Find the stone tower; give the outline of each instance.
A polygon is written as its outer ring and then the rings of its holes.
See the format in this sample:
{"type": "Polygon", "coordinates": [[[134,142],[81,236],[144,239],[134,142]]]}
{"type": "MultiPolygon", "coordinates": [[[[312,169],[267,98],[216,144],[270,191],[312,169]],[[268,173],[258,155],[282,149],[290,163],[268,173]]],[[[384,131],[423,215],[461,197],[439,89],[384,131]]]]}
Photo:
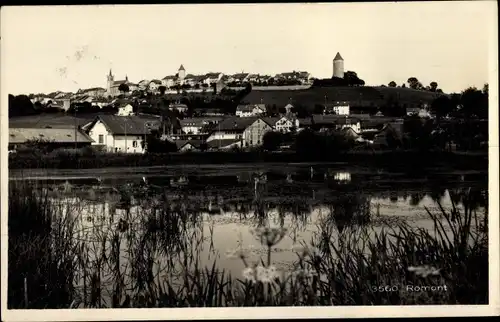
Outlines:
{"type": "Polygon", "coordinates": [[[344,78],[344,61],[342,57],[339,52],[338,52],[333,60],[333,77],[342,78],[344,78]]]}
{"type": "Polygon", "coordinates": [[[181,65],[178,71],[178,76],[181,81],[185,79],[186,73],[185,69],[182,64],[181,65]]]}
{"type": "Polygon", "coordinates": [[[112,73],[111,68],[107,77],[107,92],[109,93],[111,92],[111,88],[113,84],[114,80],[114,77],[112,73]]]}

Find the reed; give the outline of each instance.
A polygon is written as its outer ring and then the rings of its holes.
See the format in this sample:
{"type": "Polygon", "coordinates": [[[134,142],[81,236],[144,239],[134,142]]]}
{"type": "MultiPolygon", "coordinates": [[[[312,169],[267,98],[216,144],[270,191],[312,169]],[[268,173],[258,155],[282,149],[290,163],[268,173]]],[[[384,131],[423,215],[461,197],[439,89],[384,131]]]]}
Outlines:
{"type": "MultiPolygon", "coordinates": [[[[57,203],[29,185],[11,185],[9,199],[9,308],[43,308],[162,307],[280,306],[301,305],[400,305],[423,304],[484,304],[488,302],[488,219],[479,215],[476,210],[478,195],[469,190],[461,198],[463,207],[441,208],[439,213],[427,212],[433,223],[433,230],[418,229],[404,223],[376,227],[371,223],[378,217],[371,213],[365,199],[359,196],[336,198],[317,223],[317,232],[308,243],[296,244],[292,250],[298,258],[287,269],[273,262],[274,251],[297,227],[287,226],[281,219],[278,226],[271,226],[267,205],[261,197],[265,189],[247,192],[254,197],[253,233],[263,252],[239,244],[227,255],[244,264],[240,275],[220,269],[216,257],[207,261],[203,254],[218,255],[213,246],[214,222],[200,211],[203,205],[180,194],[176,199],[164,193],[155,196],[145,193],[129,202],[110,197],[110,217],[95,218],[85,229],[75,230],[76,221],[83,216],[83,199],[70,204],[57,203]],[[418,286],[434,287],[430,290],[411,292],[418,286]]],[[[306,215],[307,206],[294,207],[290,204],[278,205],[280,219],[290,215],[298,220],[306,215]]]]}

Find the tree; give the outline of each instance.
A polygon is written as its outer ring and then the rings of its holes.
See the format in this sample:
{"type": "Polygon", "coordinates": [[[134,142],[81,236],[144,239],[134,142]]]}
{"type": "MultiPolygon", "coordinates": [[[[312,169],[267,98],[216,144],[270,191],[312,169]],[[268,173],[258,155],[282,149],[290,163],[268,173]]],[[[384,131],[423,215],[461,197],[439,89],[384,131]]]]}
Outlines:
{"type": "Polygon", "coordinates": [[[489,93],[489,84],[487,83],[485,84],[484,84],[482,92],[484,93],[482,94],[488,95],[489,93]]]}
{"type": "Polygon", "coordinates": [[[431,112],[436,115],[437,118],[439,119],[447,116],[454,111],[455,107],[456,106],[453,106],[452,100],[446,96],[441,96],[432,101],[430,108],[431,112]]]}
{"type": "Polygon", "coordinates": [[[325,106],[320,104],[316,104],[314,107],[313,113],[316,114],[324,114],[325,110],[325,106]]]}
{"type": "Polygon", "coordinates": [[[278,149],[282,142],[282,136],[279,132],[269,131],[264,134],[263,139],[263,148],[266,150],[270,151],[274,151],[278,149]]]}
{"type": "Polygon", "coordinates": [[[118,90],[123,93],[128,93],[130,89],[129,90],[129,86],[125,83],[123,83],[119,85],[118,90]]]}
{"type": "Polygon", "coordinates": [[[391,87],[396,87],[397,86],[396,82],[392,81],[390,82],[389,82],[388,86],[391,87]]]}
{"type": "Polygon", "coordinates": [[[39,113],[35,108],[33,104],[29,98],[25,95],[20,95],[16,96],[9,94],[9,117],[18,116],[33,115],[39,113]]]}
{"type": "Polygon", "coordinates": [[[423,86],[418,80],[416,77],[410,77],[407,82],[408,82],[409,87],[413,89],[422,89],[423,87],[423,86]]]}
{"type": "Polygon", "coordinates": [[[430,91],[435,92],[437,91],[438,84],[436,84],[438,83],[434,81],[430,83],[430,91]]]}
{"type": "Polygon", "coordinates": [[[488,94],[474,87],[471,87],[462,92],[460,101],[461,109],[460,111],[463,117],[474,117],[487,118],[488,114],[488,94]]]}
{"type": "Polygon", "coordinates": [[[366,83],[361,79],[359,78],[356,72],[350,71],[346,71],[344,74],[344,81],[345,81],[347,86],[362,86],[366,83]]]}
{"type": "Polygon", "coordinates": [[[166,86],[162,85],[158,88],[160,92],[160,93],[162,96],[165,95],[166,89],[167,89],[166,86]]]}

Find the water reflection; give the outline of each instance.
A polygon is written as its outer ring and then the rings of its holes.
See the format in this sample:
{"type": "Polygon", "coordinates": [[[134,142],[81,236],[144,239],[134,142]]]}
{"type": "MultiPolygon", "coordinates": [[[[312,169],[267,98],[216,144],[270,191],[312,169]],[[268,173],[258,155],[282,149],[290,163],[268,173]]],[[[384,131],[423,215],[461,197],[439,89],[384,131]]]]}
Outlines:
{"type": "MultiPolygon", "coordinates": [[[[290,250],[291,246],[302,241],[309,242],[317,233],[325,235],[319,240],[327,240],[361,226],[377,226],[391,221],[384,218],[399,218],[419,227],[430,228],[430,224],[421,218],[426,208],[437,209],[436,202],[441,202],[445,208],[466,203],[479,210],[487,207],[487,175],[447,174],[412,176],[394,173],[377,173],[316,167],[293,171],[243,171],[238,174],[217,174],[205,175],[194,173],[154,175],[142,174],[132,177],[102,176],[94,178],[65,178],[33,182],[57,201],[68,204],[64,209],[64,215],[72,214],[80,223],[76,238],[85,242],[85,253],[91,263],[112,262],[118,266],[108,269],[114,284],[123,287],[132,279],[139,294],[147,289],[155,277],[152,272],[168,272],[168,276],[178,276],[196,260],[208,266],[214,263],[238,277],[241,272],[241,263],[228,260],[221,255],[228,249],[241,244],[249,247],[256,243],[249,230],[258,226],[271,225],[287,227],[290,231],[278,248],[272,250],[276,265],[285,267],[296,259],[290,250]]],[[[118,303],[124,299],[112,299],[118,303]]],[[[260,250],[255,249],[258,258],[260,250]]]]}

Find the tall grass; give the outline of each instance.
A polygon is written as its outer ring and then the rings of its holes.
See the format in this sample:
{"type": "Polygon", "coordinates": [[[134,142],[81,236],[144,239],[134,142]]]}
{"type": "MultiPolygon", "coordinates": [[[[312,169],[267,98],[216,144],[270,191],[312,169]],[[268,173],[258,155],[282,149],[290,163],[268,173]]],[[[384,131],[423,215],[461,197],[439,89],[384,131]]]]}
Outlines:
{"type": "Polygon", "coordinates": [[[9,190],[8,239],[8,307],[13,309],[24,308],[33,308],[37,309],[69,307],[74,298],[73,278],[76,270],[75,252],[77,254],[77,246],[72,237],[75,226],[71,216],[63,217],[55,216],[57,211],[63,211],[69,209],[58,209],[48,198],[46,193],[39,194],[30,186],[21,186],[12,185],[9,190]]]}
{"type": "MultiPolygon", "coordinates": [[[[264,256],[245,245],[236,245],[230,256],[242,261],[244,268],[240,275],[220,269],[215,258],[209,263],[201,254],[217,254],[213,247],[213,222],[207,223],[195,202],[186,200],[180,205],[163,194],[153,197],[145,195],[139,200],[144,206],[140,213],[133,212],[131,204],[121,201],[114,202],[112,218],[95,218],[90,229],[75,231],[75,223],[83,210],[53,201],[28,186],[11,185],[9,199],[9,308],[186,307],[317,305],[484,304],[488,302],[488,241],[487,218],[476,213],[476,194],[470,191],[462,201],[464,207],[441,208],[439,213],[427,212],[434,225],[432,230],[419,229],[403,223],[392,226],[376,227],[370,224],[377,219],[362,197],[339,198],[317,222],[317,230],[309,243],[296,245],[293,249],[297,257],[291,268],[285,269],[273,262],[273,252],[288,235],[289,229],[282,220],[278,226],[270,226],[269,214],[259,195],[254,198],[254,234],[264,251],[264,256]],[[433,290],[412,292],[408,286],[434,286],[433,290]],[[114,209],[121,205],[124,209],[120,216],[114,209]]],[[[279,211],[283,216],[295,212],[300,218],[304,211],[285,204],[279,211]]]]}

